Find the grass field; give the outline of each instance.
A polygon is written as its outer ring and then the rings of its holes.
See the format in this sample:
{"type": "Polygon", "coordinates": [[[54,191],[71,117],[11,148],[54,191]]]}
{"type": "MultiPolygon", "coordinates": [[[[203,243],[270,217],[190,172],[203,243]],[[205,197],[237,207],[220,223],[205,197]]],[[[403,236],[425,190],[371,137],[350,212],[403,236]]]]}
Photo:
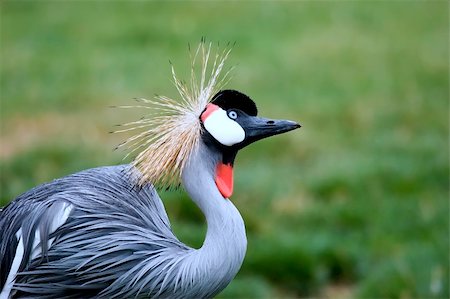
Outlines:
{"type": "MultiPolygon", "coordinates": [[[[186,74],[188,63],[187,43],[196,44],[203,35],[213,42],[237,42],[227,66],[237,66],[227,87],[247,93],[257,102],[261,116],[298,120],[303,126],[300,130],[255,144],[241,152],[236,162],[234,202],[245,218],[249,241],[247,256],[238,276],[219,298],[293,298],[306,296],[340,298],[449,298],[449,16],[448,3],[444,1],[318,2],[186,2],[20,1],[1,1],[0,6],[1,117],[0,154],[0,204],[4,205],[24,191],[43,182],[87,168],[122,163],[123,152],[111,150],[127,136],[107,133],[117,124],[139,118],[144,112],[107,108],[112,105],[130,104],[134,97],[151,97],[156,93],[176,97],[176,92],[170,81],[169,58],[180,72],[186,74]]],[[[204,218],[183,192],[162,193],[176,234],[191,246],[201,246],[205,231],[204,218]]]]}

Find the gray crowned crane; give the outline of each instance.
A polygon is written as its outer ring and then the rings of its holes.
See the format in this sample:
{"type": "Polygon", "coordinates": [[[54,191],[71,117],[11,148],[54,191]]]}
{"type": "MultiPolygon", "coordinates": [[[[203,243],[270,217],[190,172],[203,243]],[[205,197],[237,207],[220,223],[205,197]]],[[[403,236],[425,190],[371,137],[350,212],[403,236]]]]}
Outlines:
{"type": "Polygon", "coordinates": [[[211,46],[202,42],[191,58],[191,78],[188,84],[178,80],[172,66],[173,79],[181,99],[177,101],[163,96],[157,96],[152,100],[141,100],[138,106],[144,109],[150,108],[151,113],[138,121],[127,123],[121,131],[139,131],[120,145],[128,147],[131,153],[138,153],[132,163],[125,165],[100,167],[86,170],[40,185],[20,195],[0,212],[0,299],[16,298],[212,298],[226,287],[239,271],[245,255],[247,243],[244,222],[239,212],[230,200],[233,190],[233,166],[237,151],[260,139],[290,131],[300,127],[298,123],[286,120],[275,120],[258,117],[255,103],[247,96],[235,90],[221,90],[229,71],[223,76],[219,76],[230,49],[211,51],[211,46]],[[164,206],[154,186],[163,188],[181,185],[204,214],[207,222],[207,232],[203,245],[197,250],[179,241],[172,231],[164,206]]]}

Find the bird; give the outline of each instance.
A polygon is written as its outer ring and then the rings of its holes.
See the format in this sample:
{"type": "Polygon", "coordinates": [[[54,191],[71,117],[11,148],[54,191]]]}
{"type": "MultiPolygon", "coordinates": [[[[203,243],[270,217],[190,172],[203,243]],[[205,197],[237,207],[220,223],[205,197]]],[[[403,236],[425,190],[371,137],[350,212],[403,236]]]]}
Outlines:
{"type": "Polygon", "coordinates": [[[179,94],[178,99],[158,95],[153,99],[138,99],[138,104],[122,108],[137,107],[150,112],[141,119],[120,125],[119,133],[135,132],[117,147],[127,149],[135,158],[127,164],[91,168],[39,185],[20,195],[0,211],[0,299],[13,298],[211,298],[221,292],[234,278],[242,265],[247,247],[245,225],[240,213],[230,199],[233,193],[233,169],[236,156],[239,150],[258,140],[290,131],[301,127],[296,121],[259,118],[255,102],[248,96],[236,90],[223,88],[228,81],[231,68],[223,75],[224,64],[232,48],[219,49],[202,40],[197,48],[189,51],[191,57],[190,80],[186,82],[179,79],[172,64],[173,82],[179,94]],[[203,245],[199,248],[193,248],[182,243],[173,233],[163,202],[157,193],[160,189],[182,187],[205,216],[207,229],[203,245]]]}

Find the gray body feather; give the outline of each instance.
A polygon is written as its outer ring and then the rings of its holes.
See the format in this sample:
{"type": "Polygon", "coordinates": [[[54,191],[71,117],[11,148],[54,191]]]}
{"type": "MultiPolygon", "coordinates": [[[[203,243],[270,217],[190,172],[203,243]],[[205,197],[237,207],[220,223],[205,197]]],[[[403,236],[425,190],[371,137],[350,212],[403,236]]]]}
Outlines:
{"type": "Polygon", "coordinates": [[[145,298],[150,297],[187,298],[212,297],[228,285],[240,268],[246,251],[245,229],[241,216],[231,202],[221,196],[215,185],[213,177],[214,169],[219,157],[210,151],[204,144],[190,157],[181,177],[186,190],[205,215],[208,226],[205,242],[200,249],[193,249],[180,242],[172,232],[164,207],[153,185],[136,186],[135,181],[129,174],[129,165],[105,167],[86,170],[36,187],[21,195],[0,212],[0,290],[5,288],[19,242],[23,242],[23,256],[9,296],[25,298],[145,298]],[[61,217],[63,211],[68,213],[63,223],[55,224],[55,217],[61,217]]]}

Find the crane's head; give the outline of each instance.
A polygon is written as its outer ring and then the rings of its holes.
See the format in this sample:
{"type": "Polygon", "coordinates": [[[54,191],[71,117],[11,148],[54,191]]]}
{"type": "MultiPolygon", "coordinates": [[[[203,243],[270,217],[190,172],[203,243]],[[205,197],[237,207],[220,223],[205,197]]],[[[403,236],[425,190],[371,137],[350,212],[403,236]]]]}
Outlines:
{"type": "Polygon", "coordinates": [[[202,137],[205,143],[209,145],[222,154],[222,161],[218,162],[215,179],[216,184],[224,198],[228,198],[232,195],[233,187],[233,163],[238,150],[258,140],[275,135],[290,131],[301,127],[298,123],[287,120],[277,120],[258,117],[256,104],[247,96],[235,90],[222,90],[216,94],[206,106],[200,117],[201,122],[204,129],[202,137]]]}
{"type": "Polygon", "coordinates": [[[151,183],[161,187],[170,187],[179,184],[181,175],[188,159],[202,142],[222,156],[222,160],[217,164],[215,182],[224,199],[230,197],[233,189],[233,163],[238,150],[260,139],[293,130],[301,126],[295,122],[286,120],[275,120],[258,117],[255,103],[247,96],[235,90],[220,90],[229,72],[221,77],[220,73],[231,49],[226,49],[221,52],[217,51],[215,55],[211,54],[211,44],[207,45],[202,41],[193,56],[191,68],[191,79],[188,85],[177,78],[173,66],[172,72],[175,85],[181,97],[180,102],[164,96],[158,96],[153,100],[139,99],[144,104],[136,107],[152,109],[153,113],[137,121],[124,124],[125,128],[116,132],[132,131],[136,129],[143,130],[118,146],[128,146],[130,154],[140,150],[133,163],[135,167],[139,172],[139,184],[151,183]],[[210,56],[215,57],[212,66],[207,65],[210,56]],[[198,59],[200,62],[200,75],[198,76],[196,68],[198,59]]]}
{"type": "Polygon", "coordinates": [[[211,136],[222,149],[238,150],[258,140],[275,135],[290,131],[300,127],[298,123],[287,120],[277,120],[258,117],[256,104],[246,95],[236,90],[222,90],[213,97],[212,101],[208,103],[201,115],[200,119],[206,131],[206,136],[211,136]]]}

